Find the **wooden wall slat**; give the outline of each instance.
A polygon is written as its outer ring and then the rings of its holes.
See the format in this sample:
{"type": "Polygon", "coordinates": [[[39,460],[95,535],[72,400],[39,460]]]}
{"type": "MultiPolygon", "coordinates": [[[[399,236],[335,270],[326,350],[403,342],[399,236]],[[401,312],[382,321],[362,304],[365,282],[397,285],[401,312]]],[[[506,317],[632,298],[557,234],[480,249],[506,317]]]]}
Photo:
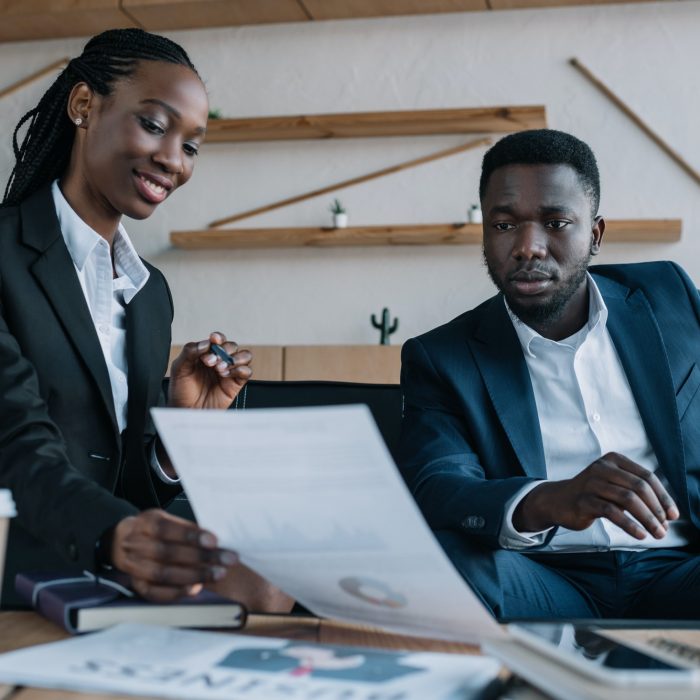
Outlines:
{"type": "Polygon", "coordinates": [[[108,28],[131,26],[139,26],[156,31],[166,30],[334,19],[343,19],[474,11],[503,10],[536,7],[552,8],[578,5],[649,2],[653,0],[121,0],[7,0],[0,0],[0,42],[94,35],[108,28]]]}
{"type": "Polygon", "coordinates": [[[0,0],[0,42],[56,38],[58,37],[91,36],[109,28],[119,28],[137,26],[120,8],[118,0],[21,0],[0,0]]]}
{"type": "Polygon", "coordinates": [[[123,0],[123,8],[145,28],[151,30],[159,30],[224,26],[253,25],[271,23],[296,22],[308,21],[308,17],[296,0],[123,0]]]}
{"type": "Polygon", "coordinates": [[[362,345],[356,346],[329,346],[286,346],[284,350],[284,380],[318,380],[375,383],[399,383],[400,375],[400,346],[362,345]]]}

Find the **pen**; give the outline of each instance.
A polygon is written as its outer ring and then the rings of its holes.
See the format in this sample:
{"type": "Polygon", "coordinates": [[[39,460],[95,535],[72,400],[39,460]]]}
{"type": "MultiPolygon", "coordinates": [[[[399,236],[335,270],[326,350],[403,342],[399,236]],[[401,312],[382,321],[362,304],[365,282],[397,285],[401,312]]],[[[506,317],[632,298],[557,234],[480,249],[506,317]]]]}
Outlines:
{"type": "Polygon", "coordinates": [[[235,363],[234,360],[220,345],[212,343],[210,346],[211,351],[221,360],[225,361],[228,365],[232,365],[235,363]]]}

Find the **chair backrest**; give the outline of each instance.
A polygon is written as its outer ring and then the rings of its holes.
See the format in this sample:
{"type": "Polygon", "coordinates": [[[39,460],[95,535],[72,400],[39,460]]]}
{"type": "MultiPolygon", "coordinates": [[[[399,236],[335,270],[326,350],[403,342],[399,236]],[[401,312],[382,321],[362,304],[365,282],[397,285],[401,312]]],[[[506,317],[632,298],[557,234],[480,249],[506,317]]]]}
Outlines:
{"type": "Polygon", "coordinates": [[[402,396],[399,384],[371,384],[348,382],[316,381],[261,381],[251,380],[245,386],[232,405],[231,409],[244,409],[352,404],[367,404],[391,453],[395,457],[400,432],[402,412],[402,396]]]}

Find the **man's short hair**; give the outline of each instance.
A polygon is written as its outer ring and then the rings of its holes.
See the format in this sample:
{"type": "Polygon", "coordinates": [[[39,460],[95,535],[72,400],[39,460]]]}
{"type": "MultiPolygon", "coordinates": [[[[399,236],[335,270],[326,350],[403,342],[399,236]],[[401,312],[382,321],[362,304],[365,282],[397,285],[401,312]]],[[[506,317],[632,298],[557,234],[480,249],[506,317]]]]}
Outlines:
{"type": "Polygon", "coordinates": [[[513,133],[499,140],[483,157],[479,191],[480,199],[483,200],[490,177],[495,170],[501,167],[514,164],[535,165],[568,165],[577,172],[580,182],[591,201],[592,215],[597,215],[600,199],[600,182],[599,173],[595,157],[590,147],[579,139],[567,133],[551,129],[539,129],[513,133]]]}

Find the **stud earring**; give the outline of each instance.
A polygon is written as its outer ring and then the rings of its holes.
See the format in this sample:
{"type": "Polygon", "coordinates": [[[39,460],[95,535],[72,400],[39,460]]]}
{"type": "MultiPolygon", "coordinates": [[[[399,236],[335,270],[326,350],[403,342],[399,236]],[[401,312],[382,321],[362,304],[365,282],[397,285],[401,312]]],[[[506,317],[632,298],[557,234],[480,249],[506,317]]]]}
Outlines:
{"type": "Polygon", "coordinates": [[[79,117],[74,120],[75,125],[79,127],[82,123],[83,122],[82,118],[79,117]]]}

